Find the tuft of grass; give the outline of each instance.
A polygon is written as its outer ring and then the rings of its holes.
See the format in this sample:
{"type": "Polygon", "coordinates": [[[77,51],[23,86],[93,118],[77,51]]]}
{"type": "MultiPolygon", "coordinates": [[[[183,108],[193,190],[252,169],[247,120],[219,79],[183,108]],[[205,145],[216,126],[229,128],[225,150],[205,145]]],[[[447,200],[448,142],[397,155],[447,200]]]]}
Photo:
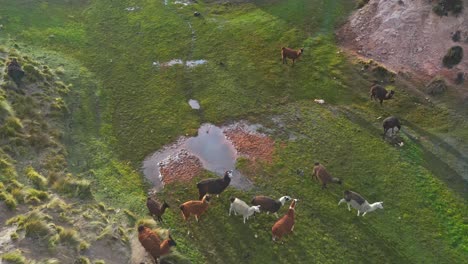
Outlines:
{"type": "Polygon", "coordinates": [[[130,223],[128,224],[133,225],[134,225],[138,218],[134,213],[127,209],[124,209],[124,213],[127,217],[130,223]]]}
{"type": "Polygon", "coordinates": [[[46,208],[52,209],[56,212],[63,212],[68,210],[72,207],[63,200],[58,197],[54,197],[46,206],[46,208]]]}
{"type": "Polygon", "coordinates": [[[15,264],[26,264],[27,262],[27,260],[19,249],[12,251],[2,254],[1,257],[2,260],[8,263],[15,264]]]}
{"type": "Polygon", "coordinates": [[[14,210],[17,206],[17,202],[13,195],[7,192],[1,191],[0,194],[0,201],[3,201],[7,207],[8,208],[11,210],[14,210]]]}
{"type": "Polygon", "coordinates": [[[9,116],[5,119],[4,123],[0,128],[0,135],[2,135],[5,137],[13,137],[21,133],[21,131],[23,128],[23,126],[20,119],[16,117],[12,116],[9,116]]]}
{"type": "Polygon", "coordinates": [[[38,70],[35,66],[28,64],[23,64],[23,70],[25,71],[25,75],[30,82],[37,82],[42,81],[44,80],[44,76],[39,69],[38,70]]]}
{"type": "Polygon", "coordinates": [[[18,87],[16,83],[14,81],[10,80],[7,81],[2,83],[1,87],[7,90],[9,90],[18,91],[18,87]]]}
{"type": "Polygon", "coordinates": [[[47,192],[39,190],[32,188],[27,188],[25,192],[27,201],[28,200],[32,200],[36,199],[40,201],[44,201],[48,199],[49,199],[49,195],[47,192]]]}
{"type": "Polygon", "coordinates": [[[437,77],[432,80],[429,83],[425,88],[427,94],[428,93],[430,95],[435,96],[443,94],[448,88],[446,83],[444,79],[440,77],[437,77]]]}
{"type": "Polygon", "coordinates": [[[28,166],[25,171],[27,178],[33,183],[35,187],[41,190],[42,190],[46,189],[47,185],[47,179],[36,171],[32,166],[28,166]]]}
{"type": "Polygon", "coordinates": [[[17,232],[13,232],[10,236],[11,240],[16,241],[19,239],[19,236],[17,232]]]}
{"type": "Polygon", "coordinates": [[[15,113],[10,104],[10,103],[1,96],[0,97],[0,117],[4,118],[6,116],[14,116],[15,114],[15,113]]]}
{"type": "Polygon", "coordinates": [[[60,97],[56,97],[53,101],[51,105],[50,106],[52,111],[53,111],[56,113],[64,114],[69,112],[69,110],[64,100],[60,97]]]}
{"type": "Polygon", "coordinates": [[[60,264],[60,261],[58,259],[52,258],[53,259],[48,259],[40,263],[47,264],[60,264]]]}
{"type": "Polygon", "coordinates": [[[78,251],[80,251],[85,250],[89,248],[90,244],[85,241],[81,239],[77,231],[71,228],[57,227],[58,233],[58,239],[61,243],[70,245],[78,251]]]}
{"type": "Polygon", "coordinates": [[[369,0],[358,0],[356,4],[356,8],[359,9],[360,9],[366,5],[367,3],[368,5],[369,0]]]}
{"type": "Polygon", "coordinates": [[[142,218],[144,219],[139,219],[136,224],[135,229],[135,230],[141,225],[145,226],[151,229],[153,229],[157,228],[157,224],[155,220],[151,218],[152,219],[146,218],[142,218]]]}
{"type": "Polygon", "coordinates": [[[25,195],[22,189],[23,188],[13,188],[10,193],[18,203],[24,203],[25,199],[25,195]]]}
{"type": "Polygon", "coordinates": [[[89,260],[90,259],[84,256],[79,256],[78,259],[75,260],[74,264],[91,264],[91,261],[89,260]]]}
{"type": "Polygon", "coordinates": [[[53,186],[53,188],[57,190],[62,193],[66,194],[72,197],[76,197],[82,199],[88,199],[92,197],[91,186],[91,182],[85,179],[74,179],[72,175],[68,174],[65,179],[61,179],[55,182],[53,186]]]}
{"type": "Polygon", "coordinates": [[[26,237],[37,238],[44,238],[48,236],[52,233],[51,227],[43,220],[37,219],[31,219],[23,225],[26,232],[26,234],[25,232],[26,237]]]}
{"type": "Polygon", "coordinates": [[[16,169],[11,158],[5,156],[0,158],[0,180],[3,181],[9,180],[13,180],[17,178],[17,174],[16,169]]]}
{"type": "Polygon", "coordinates": [[[448,16],[449,12],[451,12],[455,15],[456,15],[460,14],[463,10],[463,1],[461,0],[438,0],[434,6],[433,7],[433,12],[440,16],[448,16]]]}
{"type": "Polygon", "coordinates": [[[448,68],[451,68],[456,65],[460,63],[463,58],[463,48],[460,46],[455,46],[453,47],[452,47],[448,50],[446,55],[443,58],[443,65],[448,68]]]}

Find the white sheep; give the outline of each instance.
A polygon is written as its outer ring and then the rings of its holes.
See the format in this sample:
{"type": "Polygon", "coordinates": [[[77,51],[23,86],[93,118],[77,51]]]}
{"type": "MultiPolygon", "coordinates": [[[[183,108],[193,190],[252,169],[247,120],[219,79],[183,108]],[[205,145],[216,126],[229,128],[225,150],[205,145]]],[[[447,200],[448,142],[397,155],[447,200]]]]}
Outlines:
{"type": "Polygon", "coordinates": [[[355,209],[358,210],[357,216],[359,216],[361,212],[363,212],[362,216],[364,216],[367,212],[371,212],[377,209],[383,209],[383,202],[376,202],[372,204],[369,204],[367,200],[365,200],[362,196],[357,193],[348,190],[344,191],[344,198],[339,201],[338,205],[339,205],[345,201],[348,205],[348,210],[351,211],[350,205],[351,206],[355,209]]]}
{"type": "Polygon", "coordinates": [[[247,219],[256,212],[260,214],[260,205],[254,206],[249,207],[245,202],[237,198],[233,197],[230,198],[231,203],[229,211],[229,215],[230,217],[232,211],[234,211],[234,214],[237,215],[237,213],[242,214],[244,223],[245,225],[247,219]]]}

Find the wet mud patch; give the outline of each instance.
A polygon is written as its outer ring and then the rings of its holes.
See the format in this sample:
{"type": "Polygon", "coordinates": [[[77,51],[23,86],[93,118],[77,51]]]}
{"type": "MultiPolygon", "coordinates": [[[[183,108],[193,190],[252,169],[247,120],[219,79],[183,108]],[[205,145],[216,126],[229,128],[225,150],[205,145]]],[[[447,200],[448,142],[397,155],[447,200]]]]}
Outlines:
{"type": "MultiPolygon", "coordinates": [[[[165,62],[154,61],[152,64],[154,67],[161,68],[166,68],[171,67],[176,65],[180,65],[185,66],[189,68],[191,68],[205,64],[209,61],[201,59],[197,60],[189,60],[185,61],[181,59],[172,59],[172,60],[165,62]]],[[[190,23],[189,26],[191,27],[190,23]]]]}
{"type": "Polygon", "coordinates": [[[274,140],[268,136],[258,133],[254,132],[250,129],[244,125],[240,125],[229,129],[225,131],[227,138],[232,142],[239,154],[244,156],[253,161],[263,161],[271,164],[274,150],[274,140]]]}
{"type": "Polygon", "coordinates": [[[211,124],[203,124],[199,129],[196,137],[182,137],[175,143],[164,148],[148,157],[143,163],[143,172],[146,178],[153,183],[155,189],[158,190],[162,189],[164,185],[178,181],[186,182],[198,176],[205,170],[213,172],[220,176],[222,176],[226,170],[233,170],[233,176],[231,185],[240,189],[247,190],[253,187],[253,183],[236,169],[236,161],[241,156],[245,157],[255,163],[258,161],[271,162],[274,149],[274,141],[267,136],[256,132],[260,125],[248,125],[245,121],[231,125],[222,127],[218,127],[211,124]]]}
{"type": "Polygon", "coordinates": [[[176,181],[189,181],[193,178],[201,174],[203,170],[203,165],[198,157],[189,153],[187,150],[182,150],[174,156],[170,157],[159,165],[160,169],[161,180],[166,184],[172,183],[176,181]]]}

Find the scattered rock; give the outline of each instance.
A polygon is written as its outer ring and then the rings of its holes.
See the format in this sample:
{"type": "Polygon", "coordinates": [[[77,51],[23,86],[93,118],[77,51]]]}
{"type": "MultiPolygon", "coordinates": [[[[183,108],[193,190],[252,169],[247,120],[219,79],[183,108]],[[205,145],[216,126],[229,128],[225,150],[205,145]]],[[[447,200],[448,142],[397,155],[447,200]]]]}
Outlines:
{"type": "Polygon", "coordinates": [[[188,102],[188,103],[192,109],[198,110],[200,109],[200,105],[198,101],[193,99],[190,99],[188,102]]]}
{"type": "Polygon", "coordinates": [[[438,78],[434,78],[426,87],[426,93],[430,95],[435,96],[443,94],[447,89],[447,86],[444,80],[445,79],[438,78]]]}
{"type": "Polygon", "coordinates": [[[197,17],[201,16],[201,13],[197,11],[195,11],[194,14],[195,17],[197,17]]]}

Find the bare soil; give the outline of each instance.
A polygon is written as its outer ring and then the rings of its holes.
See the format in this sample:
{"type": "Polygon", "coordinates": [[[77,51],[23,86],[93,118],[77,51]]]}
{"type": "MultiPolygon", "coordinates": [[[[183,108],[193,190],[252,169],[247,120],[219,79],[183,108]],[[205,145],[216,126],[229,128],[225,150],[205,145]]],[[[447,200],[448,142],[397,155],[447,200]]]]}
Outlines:
{"type": "Polygon", "coordinates": [[[274,151],[275,143],[273,139],[265,135],[255,133],[248,131],[242,127],[235,127],[225,131],[227,138],[232,142],[239,154],[245,156],[253,161],[262,161],[266,162],[271,163],[274,151]]]}
{"type": "Polygon", "coordinates": [[[162,177],[162,181],[166,184],[172,183],[176,181],[186,182],[199,175],[203,170],[203,166],[199,158],[183,150],[174,157],[172,157],[164,163],[160,164],[160,172],[162,177]]]}
{"type": "MultiPolygon", "coordinates": [[[[456,17],[452,15],[440,17],[432,11],[432,1],[422,0],[408,0],[398,1],[370,0],[369,3],[349,17],[348,21],[339,29],[337,33],[340,44],[343,48],[359,55],[382,63],[395,72],[415,72],[417,77],[422,77],[428,80],[437,75],[442,75],[452,82],[456,77],[457,72],[464,72],[466,77],[468,73],[468,60],[466,55],[468,51],[468,14],[466,10],[456,17]],[[441,61],[451,46],[460,46],[465,50],[465,55],[462,61],[451,69],[444,67],[441,61]],[[458,42],[452,41],[452,35],[459,30],[462,36],[458,42]]],[[[468,1],[465,1],[465,10],[468,5],[468,1]]]]}

